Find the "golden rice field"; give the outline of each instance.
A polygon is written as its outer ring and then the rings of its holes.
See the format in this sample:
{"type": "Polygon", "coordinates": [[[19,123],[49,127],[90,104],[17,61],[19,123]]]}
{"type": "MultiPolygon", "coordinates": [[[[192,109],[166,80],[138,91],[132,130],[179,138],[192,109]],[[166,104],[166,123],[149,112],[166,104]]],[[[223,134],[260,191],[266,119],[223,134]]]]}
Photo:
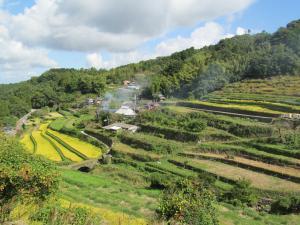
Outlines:
{"type": "Polygon", "coordinates": [[[232,109],[243,110],[257,112],[268,113],[277,114],[279,115],[283,113],[280,111],[279,111],[268,109],[258,105],[243,105],[231,103],[226,103],[226,104],[203,101],[190,101],[193,103],[209,106],[232,109]]]}
{"type": "Polygon", "coordinates": [[[100,156],[101,156],[101,149],[91,144],[84,142],[77,138],[72,137],[65,134],[60,133],[49,129],[48,131],[52,134],[59,138],[69,145],[89,158],[96,158],[100,156]]]}
{"type": "Polygon", "coordinates": [[[37,147],[36,154],[42,155],[49,159],[57,162],[62,160],[60,156],[57,152],[55,148],[51,145],[49,141],[47,140],[41,135],[43,131],[39,130],[35,131],[33,131],[32,134],[33,137],[37,143],[37,147]]]}
{"type": "Polygon", "coordinates": [[[56,146],[60,149],[64,156],[72,161],[77,162],[79,162],[83,160],[83,159],[78,156],[70,151],[54,139],[51,137],[47,135],[46,136],[50,139],[51,139],[56,146]]]}
{"type": "Polygon", "coordinates": [[[26,150],[27,150],[32,153],[34,152],[34,146],[30,138],[30,134],[25,134],[21,140],[19,141],[25,146],[26,150]]]}

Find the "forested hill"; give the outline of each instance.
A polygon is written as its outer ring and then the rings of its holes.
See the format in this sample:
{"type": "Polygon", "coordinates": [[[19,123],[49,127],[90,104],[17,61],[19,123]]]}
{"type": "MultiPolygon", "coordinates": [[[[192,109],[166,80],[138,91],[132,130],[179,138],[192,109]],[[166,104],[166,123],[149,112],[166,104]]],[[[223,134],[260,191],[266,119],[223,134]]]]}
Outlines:
{"type": "Polygon", "coordinates": [[[52,69],[46,72],[39,77],[34,77],[28,81],[16,84],[0,85],[0,118],[7,118],[13,115],[19,117],[27,112],[32,108],[39,108],[45,106],[52,106],[71,102],[83,94],[94,94],[101,95],[107,86],[113,84],[121,84],[123,79],[131,79],[137,74],[145,74],[149,81],[149,87],[145,92],[146,96],[160,92],[168,96],[200,98],[210,92],[222,88],[225,84],[245,79],[258,78],[266,78],[271,76],[300,74],[300,19],[290,23],[273,34],[264,32],[253,35],[247,34],[221,40],[218,44],[209,46],[198,50],[191,48],[171,55],[167,57],[159,57],[155,59],[128,65],[109,70],[83,69],[78,70],[72,69],[52,69]]]}

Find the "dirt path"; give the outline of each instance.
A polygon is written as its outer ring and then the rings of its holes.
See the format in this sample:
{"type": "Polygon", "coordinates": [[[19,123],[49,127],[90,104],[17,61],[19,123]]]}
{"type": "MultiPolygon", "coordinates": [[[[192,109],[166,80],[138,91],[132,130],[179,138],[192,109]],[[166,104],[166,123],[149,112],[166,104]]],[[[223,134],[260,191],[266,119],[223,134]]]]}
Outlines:
{"type": "Polygon", "coordinates": [[[18,120],[16,124],[15,133],[16,134],[20,131],[22,130],[22,125],[26,123],[28,119],[28,118],[32,113],[36,111],[36,109],[31,109],[31,111],[18,120]]]}

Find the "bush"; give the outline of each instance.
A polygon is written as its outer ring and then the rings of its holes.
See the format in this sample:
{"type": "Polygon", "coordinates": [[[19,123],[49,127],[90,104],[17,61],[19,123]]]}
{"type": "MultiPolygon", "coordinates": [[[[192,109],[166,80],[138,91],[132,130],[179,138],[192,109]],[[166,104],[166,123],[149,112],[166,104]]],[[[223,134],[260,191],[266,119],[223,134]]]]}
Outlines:
{"type": "Polygon", "coordinates": [[[178,224],[201,225],[214,225],[218,224],[216,212],[214,205],[215,197],[212,191],[198,182],[193,182],[190,180],[182,180],[177,182],[164,191],[163,195],[160,201],[160,205],[158,210],[158,214],[164,219],[170,222],[170,224],[178,224]]]}
{"type": "Polygon", "coordinates": [[[274,202],[271,206],[271,212],[273,213],[280,214],[299,213],[300,213],[300,197],[298,196],[292,196],[290,197],[283,197],[274,202]]]}
{"type": "Polygon", "coordinates": [[[102,224],[101,219],[100,217],[92,212],[88,209],[80,207],[74,207],[70,206],[69,208],[64,208],[57,204],[48,204],[43,207],[38,209],[31,217],[31,221],[38,222],[44,225],[49,225],[47,224],[56,225],[98,225],[102,224]]]}
{"type": "Polygon", "coordinates": [[[151,174],[149,179],[150,181],[150,188],[155,189],[164,189],[170,185],[170,175],[167,175],[156,172],[151,174]]]}
{"type": "Polygon", "coordinates": [[[242,205],[253,206],[257,201],[257,197],[252,188],[251,187],[251,182],[247,180],[243,179],[238,181],[237,181],[233,188],[228,192],[225,195],[225,201],[235,205],[242,205]]]}
{"type": "Polygon", "coordinates": [[[6,220],[16,204],[21,200],[32,201],[37,201],[44,200],[57,191],[59,182],[59,174],[54,164],[44,158],[32,155],[24,150],[22,145],[15,140],[0,134],[0,208],[0,222],[6,220]]]}
{"type": "Polygon", "coordinates": [[[167,139],[169,139],[186,142],[187,141],[197,141],[199,138],[199,133],[192,132],[180,130],[178,129],[165,127],[149,125],[150,124],[140,124],[140,127],[142,132],[151,133],[155,135],[156,136],[163,137],[167,139]]]}
{"type": "Polygon", "coordinates": [[[124,132],[119,135],[119,138],[121,142],[131,146],[135,148],[141,148],[149,151],[153,151],[157,153],[161,153],[170,154],[180,150],[180,143],[176,143],[169,140],[167,140],[148,135],[143,134],[139,133],[132,134],[126,133],[124,132]]]}

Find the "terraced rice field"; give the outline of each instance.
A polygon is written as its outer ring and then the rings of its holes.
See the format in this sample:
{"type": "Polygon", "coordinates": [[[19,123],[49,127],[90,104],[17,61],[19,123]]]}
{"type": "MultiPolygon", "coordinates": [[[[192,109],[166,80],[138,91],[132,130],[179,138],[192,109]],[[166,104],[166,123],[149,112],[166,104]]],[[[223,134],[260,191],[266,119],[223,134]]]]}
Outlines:
{"type": "Polygon", "coordinates": [[[298,184],[278,178],[267,175],[260,173],[251,171],[222,163],[209,160],[205,160],[185,158],[181,157],[182,158],[176,158],[176,161],[183,162],[187,161],[189,166],[190,165],[194,167],[202,169],[211,173],[231,179],[236,180],[244,178],[251,181],[254,187],[265,190],[279,191],[286,192],[292,192],[300,189],[300,184],[298,184]]]}
{"type": "Polygon", "coordinates": [[[83,160],[83,159],[78,156],[70,151],[65,147],[58,142],[54,139],[51,137],[47,135],[48,138],[53,141],[54,144],[60,149],[64,156],[74,162],[79,162],[83,160]]]}
{"type": "MultiPolygon", "coordinates": [[[[261,168],[270,170],[276,172],[285,174],[297,177],[300,177],[300,170],[295,168],[280,166],[272,164],[270,164],[258,161],[247,159],[242,157],[234,156],[234,158],[230,160],[233,161],[261,168]]],[[[227,156],[223,154],[205,153],[197,153],[199,154],[194,154],[192,155],[199,156],[204,156],[209,157],[213,159],[225,159],[226,157],[227,156]]]]}
{"type": "Polygon", "coordinates": [[[72,147],[83,154],[89,158],[96,158],[100,157],[101,153],[101,149],[93,145],[82,141],[77,138],[72,137],[65,134],[60,133],[49,129],[48,132],[54,135],[59,138],[72,147]]]}
{"type": "Polygon", "coordinates": [[[50,142],[43,137],[41,135],[43,131],[39,130],[35,131],[33,131],[32,134],[33,137],[37,143],[37,147],[36,154],[42,155],[49,159],[57,162],[62,160],[60,156],[56,150],[50,143],[50,142]]]}
{"type": "Polygon", "coordinates": [[[142,149],[137,149],[125,144],[121,143],[116,143],[113,145],[113,149],[119,152],[121,152],[127,154],[132,154],[143,155],[148,156],[154,159],[159,160],[160,156],[158,154],[152,153],[148,151],[146,151],[142,149]]]}
{"type": "Polygon", "coordinates": [[[34,151],[34,146],[32,141],[30,137],[30,134],[25,134],[21,140],[20,141],[25,147],[29,152],[33,153],[34,151]]]}
{"type": "Polygon", "coordinates": [[[240,104],[232,102],[224,103],[211,102],[203,101],[189,101],[192,103],[198,104],[204,106],[209,106],[221,108],[226,109],[232,109],[243,110],[251,112],[258,112],[274,114],[280,115],[281,114],[285,112],[274,110],[269,109],[262,106],[256,105],[250,104],[252,105],[240,104]]]}

